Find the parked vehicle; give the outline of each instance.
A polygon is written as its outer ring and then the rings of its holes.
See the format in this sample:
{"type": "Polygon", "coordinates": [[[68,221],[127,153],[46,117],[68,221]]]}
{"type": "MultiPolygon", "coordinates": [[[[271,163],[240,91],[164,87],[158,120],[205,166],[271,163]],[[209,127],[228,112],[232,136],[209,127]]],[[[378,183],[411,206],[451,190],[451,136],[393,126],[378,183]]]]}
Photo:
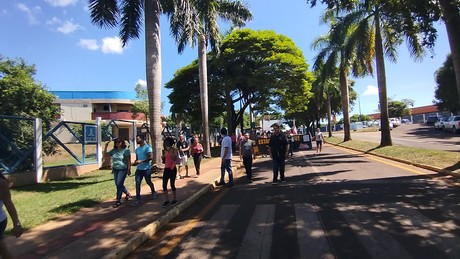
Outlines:
{"type": "Polygon", "coordinates": [[[401,124],[401,120],[400,122],[399,118],[389,118],[390,122],[394,128],[400,126],[401,124]]]}
{"type": "Polygon", "coordinates": [[[452,116],[443,124],[444,126],[444,131],[451,131],[454,133],[460,132],[460,115],[455,115],[457,116],[452,116]]]}
{"type": "Polygon", "coordinates": [[[408,119],[402,119],[401,122],[403,124],[412,124],[412,122],[408,119]]]}
{"type": "Polygon", "coordinates": [[[441,117],[437,115],[432,115],[428,116],[428,117],[425,123],[427,124],[425,125],[434,125],[436,121],[438,121],[441,117]]]}
{"type": "Polygon", "coordinates": [[[446,117],[443,117],[439,119],[437,120],[439,121],[435,122],[434,127],[436,129],[443,130],[444,128],[444,123],[450,118],[446,117]]]}
{"type": "MultiPolygon", "coordinates": [[[[393,125],[391,121],[388,121],[390,130],[394,129],[393,128],[393,125]]],[[[379,124],[379,131],[381,131],[381,124],[379,124]]]]}

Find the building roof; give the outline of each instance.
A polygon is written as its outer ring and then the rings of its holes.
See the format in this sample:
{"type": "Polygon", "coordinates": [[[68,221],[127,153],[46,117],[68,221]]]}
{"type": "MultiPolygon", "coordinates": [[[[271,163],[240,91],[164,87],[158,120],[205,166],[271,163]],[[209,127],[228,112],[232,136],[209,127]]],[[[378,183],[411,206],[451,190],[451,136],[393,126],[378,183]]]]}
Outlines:
{"type": "Polygon", "coordinates": [[[134,91],[130,92],[126,91],[49,91],[56,95],[58,99],[62,100],[75,99],[115,99],[132,100],[136,100],[136,94],[134,91]]]}
{"type": "MultiPolygon", "coordinates": [[[[424,106],[408,108],[411,110],[411,115],[427,114],[440,112],[439,111],[438,108],[436,105],[427,105],[429,106],[424,106]]],[[[380,113],[375,113],[374,114],[370,114],[368,115],[374,119],[380,119],[380,113]]]]}

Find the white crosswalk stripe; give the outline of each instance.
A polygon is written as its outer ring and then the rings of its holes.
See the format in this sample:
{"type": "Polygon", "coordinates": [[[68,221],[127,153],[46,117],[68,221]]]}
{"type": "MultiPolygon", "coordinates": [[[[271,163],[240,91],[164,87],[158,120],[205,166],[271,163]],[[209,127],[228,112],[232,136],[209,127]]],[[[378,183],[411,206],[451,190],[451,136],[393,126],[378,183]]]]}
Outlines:
{"type": "Polygon", "coordinates": [[[270,256],[271,243],[272,239],[275,207],[275,205],[257,205],[254,213],[252,217],[249,225],[247,229],[237,256],[238,259],[255,258],[269,258],[270,256]]]}
{"type": "Polygon", "coordinates": [[[208,222],[207,220],[205,228],[201,231],[193,238],[184,244],[180,245],[182,249],[187,252],[180,255],[176,258],[228,258],[229,251],[221,251],[218,256],[209,254],[210,251],[213,251],[218,240],[220,239],[221,235],[225,230],[229,222],[234,215],[240,205],[223,205],[219,209],[208,222]]]}
{"type": "Polygon", "coordinates": [[[295,204],[295,211],[297,220],[296,224],[298,236],[298,242],[300,253],[301,258],[322,258],[326,259],[330,258],[334,258],[333,254],[328,243],[327,238],[317,214],[314,206],[309,204],[295,204]]]}
{"type": "MultiPolygon", "coordinates": [[[[401,228],[404,234],[403,239],[417,237],[422,246],[432,246],[442,252],[439,257],[458,258],[460,254],[460,238],[454,234],[459,228],[453,220],[438,222],[425,216],[419,212],[419,208],[403,203],[389,203],[375,204],[371,206],[355,205],[347,203],[336,203],[335,208],[344,219],[340,227],[349,228],[355,233],[356,239],[367,252],[371,258],[414,258],[414,251],[407,250],[394,236],[401,236],[401,228]],[[387,219],[383,220],[377,216],[383,213],[387,219]]],[[[275,233],[276,211],[279,207],[275,204],[261,204],[255,206],[252,216],[245,220],[249,222],[237,251],[233,252],[228,248],[216,247],[223,233],[230,228],[229,224],[240,208],[240,205],[222,205],[211,219],[203,222],[202,228],[197,234],[181,245],[181,250],[185,252],[181,254],[177,258],[235,258],[270,258],[275,235],[282,235],[282,233],[275,233]]],[[[300,258],[320,258],[327,259],[339,257],[333,247],[335,241],[331,241],[319,215],[319,208],[312,204],[304,203],[294,204],[295,216],[295,226],[297,234],[296,242],[299,249],[300,258]]]]}
{"type": "Polygon", "coordinates": [[[412,258],[403,247],[401,247],[397,241],[390,235],[387,227],[374,220],[370,214],[363,211],[369,209],[362,206],[355,206],[348,204],[337,204],[337,207],[341,212],[345,219],[356,234],[363,245],[372,256],[372,258],[382,259],[387,258],[412,258]]]}

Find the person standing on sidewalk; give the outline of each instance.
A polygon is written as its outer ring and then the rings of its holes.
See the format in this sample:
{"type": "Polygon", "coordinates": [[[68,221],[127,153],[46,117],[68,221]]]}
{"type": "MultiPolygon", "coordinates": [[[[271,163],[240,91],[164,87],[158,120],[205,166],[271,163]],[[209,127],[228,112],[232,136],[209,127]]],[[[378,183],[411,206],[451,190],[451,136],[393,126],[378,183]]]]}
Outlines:
{"type": "Polygon", "coordinates": [[[323,133],[321,132],[320,128],[317,128],[316,130],[315,137],[317,149],[316,152],[317,150],[316,154],[321,153],[322,149],[322,144],[324,141],[323,133]]]}
{"type": "Polygon", "coordinates": [[[219,185],[224,185],[225,183],[225,171],[229,172],[228,173],[229,178],[228,187],[232,187],[233,185],[233,176],[231,163],[232,155],[232,140],[230,136],[228,136],[228,132],[226,128],[222,128],[220,132],[221,132],[222,137],[221,146],[221,177],[219,183],[219,185]]]}
{"type": "Polygon", "coordinates": [[[191,145],[191,154],[193,158],[195,168],[196,172],[196,179],[200,174],[200,170],[201,162],[203,155],[202,155],[204,150],[202,144],[200,143],[198,135],[194,135],[192,144],[191,145]]]}
{"type": "Polygon", "coordinates": [[[120,138],[114,139],[114,145],[113,149],[107,152],[108,145],[110,144],[110,141],[105,143],[104,156],[112,156],[112,174],[113,172],[116,188],[116,202],[113,207],[117,207],[121,205],[121,199],[122,193],[126,194],[125,200],[129,200],[130,195],[124,184],[127,175],[131,175],[131,154],[129,149],[128,149],[124,140],[120,138]]]}
{"type": "Polygon", "coordinates": [[[164,208],[177,203],[176,196],[176,190],[175,183],[177,172],[176,164],[178,160],[178,149],[174,148],[174,138],[168,137],[164,140],[164,144],[163,144],[165,152],[162,158],[165,162],[165,169],[164,167],[162,186],[164,195],[165,197],[165,201],[162,206],[164,208]],[[173,196],[173,200],[170,202],[168,192],[167,186],[169,180],[173,196]]]}
{"type": "Polygon", "coordinates": [[[252,183],[252,163],[254,158],[253,151],[253,142],[249,137],[249,133],[245,133],[244,135],[244,139],[239,143],[240,145],[240,159],[242,159],[246,174],[249,182],[252,183]]]}
{"type": "Polygon", "coordinates": [[[280,132],[280,126],[276,123],[272,125],[273,130],[273,134],[271,134],[269,144],[270,157],[272,158],[273,164],[273,180],[272,184],[274,185],[278,184],[278,171],[280,175],[281,182],[285,182],[285,161],[288,154],[288,148],[289,144],[285,135],[280,132]]]}
{"type": "Polygon", "coordinates": [[[13,256],[10,252],[4,240],[4,232],[6,228],[7,224],[7,215],[3,209],[4,204],[13,222],[13,227],[12,231],[16,238],[20,237],[23,233],[23,229],[18,217],[18,214],[14,204],[11,198],[10,186],[9,182],[1,172],[0,175],[0,258],[13,258],[13,256]]]}
{"type": "Polygon", "coordinates": [[[152,158],[152,149],[150,145],[145,142],[145,136],[139,133],[136,137],[136,143],[140,146],[135,149],[136,159],[132,165],[137,166],[135,174],[136,192],[136,201],[131,205],[135,206],[139,206],[141,203],[141,194],[140,196],[142,179],[145,178],[146,183],[148,184],[151,190],[152,199],[157,199],[157,194],[154,187],[153,183],[151,179],[151,169],[150,162],[152,158]]]}
{"type": "Polygon", "coordinates": [[[176,144],[177,144],[177,148],[179,152],[180,158],[181,156],[181,162],[182,163],[178,164],[178,170],[179,178],[182,179],[181,172],[181,167],[184,166],[186,171],[185,177],[189,177],[189,173],[188,160],[189,151],[190,147],[188,143],[185,139],[183,134],[179,134],[179,139],[176,144]]]}

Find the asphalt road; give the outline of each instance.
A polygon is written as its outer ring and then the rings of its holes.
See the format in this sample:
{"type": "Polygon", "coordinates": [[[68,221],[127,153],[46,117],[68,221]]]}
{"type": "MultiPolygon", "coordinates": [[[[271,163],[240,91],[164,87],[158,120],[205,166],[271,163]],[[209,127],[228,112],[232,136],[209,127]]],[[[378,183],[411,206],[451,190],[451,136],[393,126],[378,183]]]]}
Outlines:
{"type": "MultiPolygon", "coordinates": [[[[402,124],[402,125],[391,130],[392,141],[394,145],[398,145],[411,147],[431,149],[460,152],[460,134],[454,134],[451,132],[444,132],[440,130],[436,130],[433,126],[428,126],[420,124],[402,124]]],[[[381,131],[369,132],[352,131],[351,135],[352,139],[366,141],[376,143],[380,143],[381,131]]],[[[333,135],[343,137],[343,132],[333,132],[333,135]]]]}
{"type": "Polygon", "coordinates": [[[201,201],[179,216],[153,239],[147,242],[128,258],[149,258],[153,257],[176,258],[458,258],[460,254],[460,204],[460,190],[452,176],[441,176],[431,171],[327,145],[322,154],[316,156],[315,151],[300,151],[295,153],[294,159],[287,160],[286,183],[272,186],[271,160],[261,157],[254,166],[254,183],[249,183],[243,178],[238,179],[233,189],[223,187],[208,194],[201,201]]]}

